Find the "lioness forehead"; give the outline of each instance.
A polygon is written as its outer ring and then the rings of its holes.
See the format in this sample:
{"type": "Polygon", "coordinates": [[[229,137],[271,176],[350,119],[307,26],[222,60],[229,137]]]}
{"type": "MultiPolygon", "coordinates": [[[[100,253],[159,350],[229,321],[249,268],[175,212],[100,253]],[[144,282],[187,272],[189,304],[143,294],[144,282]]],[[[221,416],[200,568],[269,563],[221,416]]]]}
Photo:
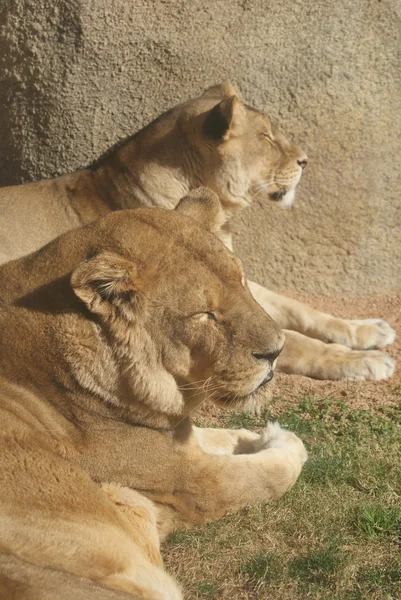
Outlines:
{"type": "Polygon", "coordinates": [[[248,104],[243,104],[244,108],[246,109],[247,125],[252,126],[256,129],[263,131],[265,128],[270,129],[272,126],[271,120],[269,118],[266,114],[252,106],[248,104]]]}
{"type": "MultiPolygon", "coordinates": [[[[178,114],[185,114],[188,116],[193,116],[201,114],[210,110],[218,104],[224,99],[230,96],[218,96],[210,97],[202,95],[198,97],[190,99],[176,107],[172,110],[178,114]]],[[[269,125],[270,120],[263,112],[248,104],[242,103],[242,100],[241,103],[246,110],[249,118],[256,123],[263,123],[263,121],[269,125]]],[[[161,116],[168,118],[171,116],[171,110],[161,116]]]]}
{"type": "Polygon", "coordinates": [[[144,263],[156,264],[168,271],[175,269],[178,262],[185,263],[189,260],[198,262],[219,277],[230,275],[240,280],[243,276],[242,264],[240,260],[232,254],[214,234],[204,229],[188,216],[176,212],[159,209],[140,208],[134,210],[120,211],[106,217],[105,223],[107,231],[106,235],[112,237],[111,244],[117,246],[121,253],[128,257],[141,257],[144,263]]]}

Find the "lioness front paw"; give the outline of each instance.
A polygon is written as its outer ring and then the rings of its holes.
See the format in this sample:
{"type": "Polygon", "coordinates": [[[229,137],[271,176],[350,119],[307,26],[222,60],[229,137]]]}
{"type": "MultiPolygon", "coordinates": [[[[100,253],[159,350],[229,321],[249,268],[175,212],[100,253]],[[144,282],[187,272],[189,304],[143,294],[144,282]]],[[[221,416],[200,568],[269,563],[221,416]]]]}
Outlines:
{"type": "Polygon", "coordinates": [[[287,430],[281,428],[278,422],[268,422],[265,429],[261,432],[260,437],[253,442],[254,450],[256,452],[267,449],[272,448],[286,449],[298,455],[302,464],[306,462],[307,458],[307,452],[303,443],[295,434],[287,430]]]}
{"type": "Polygon", "coordinates": [[[345,357],[346,361],[342,364],[343,374],[341,378],[359,381],[367,380],[368,381],[377,381],[390,378],[393,374],[395,369],[395,361],[391,356],[379,351],[357,352],[350,351],[349,355],[345,357]]]}
{"type": "Polygon", "coordinates": [[[350,347],[356,349],[365,350],[377,348],[380,349],[384,348],[394,342],[396,335],[395,331],[385,320],[369,318],[371,319],[359,320],[348,320],[351,333],[351,342],[350,347]]]}

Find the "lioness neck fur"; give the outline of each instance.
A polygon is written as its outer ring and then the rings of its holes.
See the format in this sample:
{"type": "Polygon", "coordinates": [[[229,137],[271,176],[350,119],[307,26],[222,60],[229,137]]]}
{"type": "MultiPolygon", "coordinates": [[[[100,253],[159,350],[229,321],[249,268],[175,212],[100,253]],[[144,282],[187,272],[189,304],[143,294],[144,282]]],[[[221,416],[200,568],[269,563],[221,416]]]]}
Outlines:
{"type": "Polygon", "coordinates": [[[280,496],[295,483],[307,455],[300,439],[271,423],[262,436],[246,431],[197,429],[191,423],[189,415],[205,398],[224,405],[243,406],[249,396],[257,403],[257,389],[271,379],[274,363],[283,346],[283,334],[252,297],[245,283],[241,264],[212,233],[224,223],[218,197],[205,189],[184,198],[175,211],[148,209],[115,212],[86,227],[66,233],[36,253],[1,266],[4,305],[0,309],[2,357],[0,363],[0,409],[2,426],[0,434],[0,551],[40,568],[50,568],[86,578],[149,600],[172,600],[182,597],[175,583],[162,571],[155,520],[149,499],[157,503],[158,532],[163,535],[179,526],[199,525],[252,503],[280,496]]]}

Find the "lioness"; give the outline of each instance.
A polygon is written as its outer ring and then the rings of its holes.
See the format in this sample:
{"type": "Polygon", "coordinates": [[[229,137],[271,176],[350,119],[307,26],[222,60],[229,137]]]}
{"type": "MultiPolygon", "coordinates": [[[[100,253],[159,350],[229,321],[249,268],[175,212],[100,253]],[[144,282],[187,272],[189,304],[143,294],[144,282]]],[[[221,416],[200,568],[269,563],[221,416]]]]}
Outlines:
{"type": "MultiPolygon", "coordinates": [[[[247,402],[258,403],[257,390],[271,380],[274,363],[283,346],[284,334],[249,293],[240,262],[214,234],[225,220],[217,195],[202,189],[181,200],[175,211],[145,208],[115,212],[83,228],[70,231],[33,254],[0,267],[3,303],[0,312],[1,347],[0,376],[0,474],[0,551],[20,563],[62,571],[150,600],[180,598],[180,591],[162,569],[150,499],[157,503],[160,534],[164,535],[178,526],[199,525],[256,502],[279,497],[295,483],[307,455],[301,440],[271,423],[261,435],[244,430],[199,429],[191,425],[190,414],[206,398],[222,405],[245,406],[247,402]],[[144,501],[133,489],[145,495],[144,501]]],[[[0,573],[10,563],[3,559],[0,563],[0,573]]]]}
{"type": "MultiPolygon", "coordinates": [[[[171,109],[89,168],[56,179],[0,189],[0,262],[31,252],[67,230],[86,223],[113,210],[143,206],[174,208],[182,196],[195,187],[202,185],[209,187],[219,195],[227,218],[237,210],[249,205],[255,195],[287,205],[293,202],[297,185],[308,160],[305,153],[289,141],[273,126],[265,115],[245,105],[239,100],[233,87],[228,82],[209,89],[201,96],[171,109]]],[[[381,319],[344,320],[317,311],[303,304],[268,291],[255,283],[249,285],[255,298],[286,332],[287,343],[278,363],[278,370],[323,379],[386,379],[394,373],[393,358],[379,351],[365,351],[374,348],[381,349],[394,341],[395,331],[381,319]]],[[[228,226],[219,235],[231,249],[231,235],[228,226]]]]}

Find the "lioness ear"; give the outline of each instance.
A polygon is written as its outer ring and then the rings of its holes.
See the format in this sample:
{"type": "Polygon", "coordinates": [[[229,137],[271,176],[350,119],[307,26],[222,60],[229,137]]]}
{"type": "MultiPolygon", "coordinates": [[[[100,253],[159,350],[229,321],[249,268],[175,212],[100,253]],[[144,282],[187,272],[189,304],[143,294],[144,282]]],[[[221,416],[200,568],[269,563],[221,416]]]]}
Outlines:
{"type": "Polygon", "coordinates": [[[83,301],[89,310],[94,313],[103,314],[109,313],[112,307],[117,308],[128,318],[132,313],[132,301],[135,294],[139,292],[137,268],[134,263],[113,253],[104,252],[80,264],[72,274],[71,279],[71,285],[76,296],[83,301]]]}
{"type": "Polygon", "coordinates": [[[204,97],[219,98],[223,98],[234,95],[238,95],[235,89],[230,82],[231,81],[226,80],[226,81],[208,88],[202,95],[204,97]]]}
{"type": "Polygon", "coordinates": [[[202,227],[213,233],[218,233],[225,222],[226,216],[219,199],[216,193],[207,188],[200,187],[193,190],[186,196],[181,199],[175,209],[176,211],[184,214],[192,218],[202,227]]]}
{"type": "Polygon", "coordinates": [[[224,99],[212,109],[208,112],[203,125],[203,132],[206,136],[216,140],[228,140],[234,133],[238,131],[244,119],[246,113],[243,103],[234,95],[224,99]]]}

